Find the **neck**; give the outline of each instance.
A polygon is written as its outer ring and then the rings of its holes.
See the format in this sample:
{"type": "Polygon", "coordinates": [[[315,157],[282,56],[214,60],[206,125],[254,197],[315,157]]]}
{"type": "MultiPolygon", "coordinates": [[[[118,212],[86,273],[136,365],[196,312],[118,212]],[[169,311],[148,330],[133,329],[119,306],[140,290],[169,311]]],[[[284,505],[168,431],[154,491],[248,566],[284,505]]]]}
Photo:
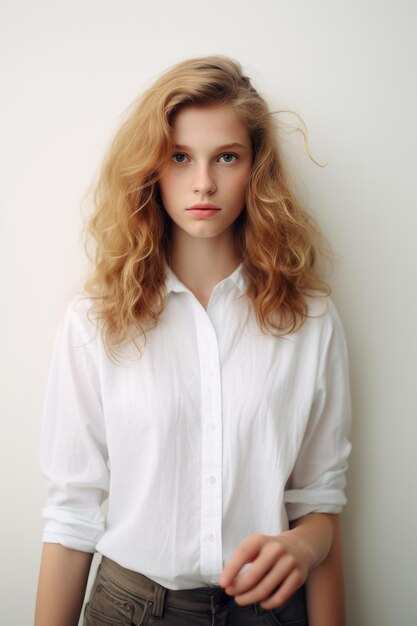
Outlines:
{"type": "Polygon", "coordinates": [[[198,238],[190,236],[182,230],[174,227],[172,232],[170,264],[174,272],[183,284],[190,289],[201,303],[206,307],[214,286],[233,272],[239,264],[240,260],[234,247],[232,227],[218,236],[210,238],[198,238]]]}

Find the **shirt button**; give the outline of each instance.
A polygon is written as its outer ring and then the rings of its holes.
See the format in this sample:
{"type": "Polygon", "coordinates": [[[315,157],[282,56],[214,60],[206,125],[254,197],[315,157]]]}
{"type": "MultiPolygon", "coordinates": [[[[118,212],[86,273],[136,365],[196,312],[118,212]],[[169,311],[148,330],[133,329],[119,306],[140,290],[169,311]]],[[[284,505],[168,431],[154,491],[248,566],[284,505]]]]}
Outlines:
{"type": "Polygon", "coordinates": [[[209,480],[210,484],[215,484],[216,480],[216,479],[213,475],[209,477],[209,480]]]}
{"type": "Polygon", "coordinates": [[[214,542],[215,538],[215,536],[213,533],[209,535],[208,538],[211,543],[214,542]]]}
{"type": "Polygon", "coordinates": [[[214,421],[210,421],[208,424],[210,429],[214,430],[216,427],[216,423],[214,421]]]}
{"type": "Polygon", "coordinates": [[[212,368],[209,372],[210,377],[211,376],[214,376],[215,372],[214,368],[213,370],[212,368]]]}

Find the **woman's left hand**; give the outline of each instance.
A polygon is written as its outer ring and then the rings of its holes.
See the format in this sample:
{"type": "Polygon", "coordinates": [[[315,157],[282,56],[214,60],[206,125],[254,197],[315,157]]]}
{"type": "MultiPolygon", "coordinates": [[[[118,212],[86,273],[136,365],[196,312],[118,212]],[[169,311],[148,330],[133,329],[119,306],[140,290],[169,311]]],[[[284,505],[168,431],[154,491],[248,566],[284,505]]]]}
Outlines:
{"type": "Polygon", "coordinates": [[[225,588],[226,593],[233,596],[237,604],[244,605],[259,603],[261,607],[267,610],[278,607],[285,603],[305,581],[314,561],[307,546],[293,535],[294,531],[290,530],[274,536],[255,534],[250,536],[239,545],[226,565],[220,578],[220,585],[225,588]],[[242,574],[238,576],[239,571],[246,563],[252,563],[242,574]]]}

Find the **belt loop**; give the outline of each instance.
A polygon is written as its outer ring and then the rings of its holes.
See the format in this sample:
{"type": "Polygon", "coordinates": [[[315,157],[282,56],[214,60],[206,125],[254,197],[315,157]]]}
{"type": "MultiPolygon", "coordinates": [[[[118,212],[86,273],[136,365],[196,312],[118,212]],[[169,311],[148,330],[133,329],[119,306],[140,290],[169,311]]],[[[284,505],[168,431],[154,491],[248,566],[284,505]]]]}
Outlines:
{"type": "Polygon", "coordinates": [[[260,603],[255,603],[254,606],[255,615],[257,616],[262,615],[265,613],[265,609],[262,608],[259,604],[260,603]]]}
{"type": "Polygon", "coordinates": [[[154,591],[154,599],[152,611],[152,616],[157,617],[163,617],[165,597],[167,589],[156,583],[154,591]]]}

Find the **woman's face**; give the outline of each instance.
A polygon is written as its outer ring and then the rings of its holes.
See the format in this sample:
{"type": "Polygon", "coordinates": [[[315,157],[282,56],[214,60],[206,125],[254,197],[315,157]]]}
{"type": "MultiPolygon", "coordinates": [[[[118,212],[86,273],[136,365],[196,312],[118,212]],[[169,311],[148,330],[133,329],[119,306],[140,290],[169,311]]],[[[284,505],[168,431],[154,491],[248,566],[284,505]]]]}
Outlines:
{"type": "Polygon", "coordinates": [[[173,227],[180,229],[192,237],[203,238],[210,238],[218,236],[231,227],[245,206],[246,189],[252,164],[252,148],[250,136],[245,125],[229,105],[220,105],[201,107],[191,105],[180,109],[176,115],[173,127],[173,147],[170,161],[160,178],[160,192],[164,208],[173,221],[173,227]]]}

